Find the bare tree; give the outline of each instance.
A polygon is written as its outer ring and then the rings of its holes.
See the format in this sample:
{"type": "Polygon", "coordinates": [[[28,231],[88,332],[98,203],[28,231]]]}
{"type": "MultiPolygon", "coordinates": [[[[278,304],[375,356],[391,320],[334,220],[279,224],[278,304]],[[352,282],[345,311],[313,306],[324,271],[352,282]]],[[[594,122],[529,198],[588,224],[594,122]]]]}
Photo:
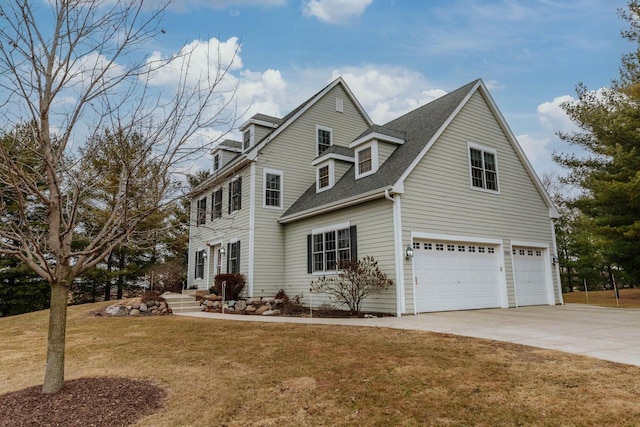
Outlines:
{"type": "Polygon", "coordinates": [[[16,0],[0,4],[0,126],[11,143],[0,145],[0,253],[16,257],[51,284],[51,297],[47,357],[42,393],[55,393],[63,387],[67,302],[70,284],[76,276],[99,263],[115,248],[123,244],[150,215],[181,194],[174,172],[212,146],[216,141],[202,141],[198,132],[203,128],[220,127],[231,130],[235,116],[231,104],[235,89],[224,83],[235,56],[224,64],[220,51],[212,53],[215,67],[195,70],[190,64],[192,50],[185,49],[165,60],[159,54],[143,55],[164,32],[160,23],[167,4],[152,10],[141,0],[57,0],[49,2],[16,0]],[[92,197],[105,182],[106,170],[116,164],[119,174],[109,174],[107,184],[116,189],[110,202],[99,207],[109,211],[99,227],[90,220],[92,204],[101,203],[92,197]],[[168,71],[179,78],[170,93],[157,86],[157,80],[168,71]],[[104,170],[91,164],[92,157],[109,155],[104,170]],[[109,139],[95,137],[107,129],[112,129],[125,137],[109,139]],[[133,135],[140,136],[139,146],[133,151],[122,141],[130,141],[133,135]],[[5,210],[8,197],[15,208],[5,210]]]}

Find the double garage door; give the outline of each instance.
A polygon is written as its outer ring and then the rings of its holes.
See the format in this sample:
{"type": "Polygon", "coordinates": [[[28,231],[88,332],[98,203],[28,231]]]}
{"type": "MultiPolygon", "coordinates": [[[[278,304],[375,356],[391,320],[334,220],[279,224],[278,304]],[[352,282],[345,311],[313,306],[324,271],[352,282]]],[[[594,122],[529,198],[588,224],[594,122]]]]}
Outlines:
{"type": "MultiPolygon", "coordinates": [[[[461,242],[429,241],[425,240],[413,242],[414,256],[415,303],[417,312],[477,309],[501,307],[506,303],[506,289],[503,288],[498,253],[499,247],[494,245],[461,242]]],[[[540,249],[514,248],[514,276],[516,284],[517,305],[547,304],[546,278],[542,253],[540,249]]]]}

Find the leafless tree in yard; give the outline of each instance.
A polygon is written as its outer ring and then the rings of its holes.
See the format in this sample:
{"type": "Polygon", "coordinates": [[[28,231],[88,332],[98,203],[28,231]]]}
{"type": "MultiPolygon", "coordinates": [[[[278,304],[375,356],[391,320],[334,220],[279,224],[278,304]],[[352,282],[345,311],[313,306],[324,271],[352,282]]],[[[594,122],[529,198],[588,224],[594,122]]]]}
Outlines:
{"type": "Polygon", "coordinates": [[[157,54],[145,55],[154,43],[161,42],[163,31],[161,20],[167,4],[150,10],[142,0],[57,0],[49,2],[15,0],[0,4],[0,126],[5,144],[0,144],[0,252],[18,258],[51,284],[51,307],[43,393],[55,393],[63,387],[67,301],[70,284],[76,276],[99,263],[115,248],[123,244],[150,215],[181,194],[174,172],[198,156],[202,156],[216,141],[203,142],[199,130],[214,127],[231,129],[236,119],[231,105],[235,87],[226,87],[225,79],[234,61],[222,61],[220,51],[211,53],[218,66],[196,70],[190,64],[192,51],[185,49],[166,60],[157,54]],[[159,88],[156,80],[168,70],[179,78],[170,92],[159,88]],[[93,196],[105,185],[113,186],[113,198],[106,204],[93,196]],[[108,209],[104,220],[98,227],[90,219],[95,208],[108,209]],[[91,159],[107,154],[109,161],[100,168],[91,159]],[[98,138],[107,128],[123,138],[98,138]],[[119,170],[116,178],[111,173],[106,183],[106,170],[119,170]],[[133,139],[137,144],[134,151],[129,145],[133,139]]]}

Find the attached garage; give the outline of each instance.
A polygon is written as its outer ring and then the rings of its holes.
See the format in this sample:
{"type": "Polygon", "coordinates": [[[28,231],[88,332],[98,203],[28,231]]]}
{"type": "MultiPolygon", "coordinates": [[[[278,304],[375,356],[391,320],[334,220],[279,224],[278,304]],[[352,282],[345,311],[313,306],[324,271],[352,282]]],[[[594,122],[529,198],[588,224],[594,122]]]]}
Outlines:
{"type": "Polygon", "coordinates": [[[498,246],[487,244],[430,240],[414,240],[413,245],[414,291],[416,312],[426,312],[504,307],[502,285],[498,246]]]}
{"type": "Polygon", "coordinates": [[[516,300],[516,306],[544,305],[549,304],[548,283],[547,277],[545,252],[542,248],[515,246],[512,249],[513,268],[516,300]]]}

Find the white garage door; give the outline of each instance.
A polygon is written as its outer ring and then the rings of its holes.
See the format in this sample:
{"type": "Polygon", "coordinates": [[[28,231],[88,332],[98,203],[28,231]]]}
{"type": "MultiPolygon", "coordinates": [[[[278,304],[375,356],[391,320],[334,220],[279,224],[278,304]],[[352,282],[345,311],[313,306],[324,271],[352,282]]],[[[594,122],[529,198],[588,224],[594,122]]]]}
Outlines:
{"type": "Polygon", "coordinates": [[[488,245],[435,241],[415,241],[414,246],[415,300],[417,312],[424,312],[501,307],[501,296],[497,247],[488,245]]]}
{"type": "Polygon", "coordinates": [[[545,267],[545,258],[542,250],[538,248],[514,247],[512,250],[516,300],[518,306],[539,305],[549,304],[547,290],[547,277],[545,267]]]}

